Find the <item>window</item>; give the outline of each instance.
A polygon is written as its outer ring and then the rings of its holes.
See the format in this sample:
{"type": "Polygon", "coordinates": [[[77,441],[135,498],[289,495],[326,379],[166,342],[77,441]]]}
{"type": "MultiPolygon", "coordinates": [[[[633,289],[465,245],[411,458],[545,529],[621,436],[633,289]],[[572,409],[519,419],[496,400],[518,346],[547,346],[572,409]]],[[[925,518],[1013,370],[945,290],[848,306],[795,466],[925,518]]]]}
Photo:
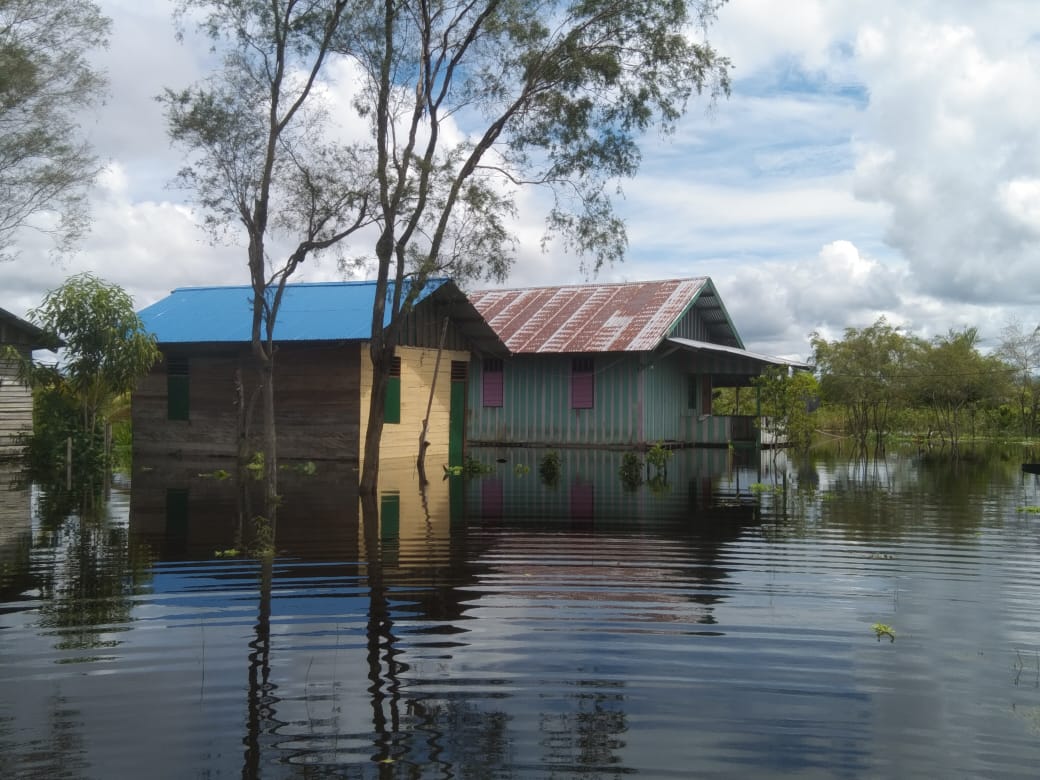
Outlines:
{"type": "Polygon", "coordinates": [[[712,380],[711,375],[689,374],[687,378],[688,402],[688,410],[703,415],[712,415],[712,380]]]}
{"type": "Polygon", "coordinates": [[[166,360],[167,370],[167,416],[169,420],[188,421],[190,413],[190,387],[189,362],[187,357],[167,356],[166,360]]]}
{"type": "Polygon", "coordinates": [[[571,409],[590,409],[594,407],[594,383],[593,362],[592,358],[575,358],[572,362],[571,389],[571,409]]]}
{"type": "Polygon", "coordinates": [[[504,395],[504,379],[503,360],[495,358],[488,358],[483,361],[482,386],[482,401],[484,407],[502,407],[504,395]]]}
{"type": "Polygon", "coordinates": [[[384,423],[391,424],[399,424],[401,419],[401,360],[398,356],[392,359],[384,407],[384,423]]]}

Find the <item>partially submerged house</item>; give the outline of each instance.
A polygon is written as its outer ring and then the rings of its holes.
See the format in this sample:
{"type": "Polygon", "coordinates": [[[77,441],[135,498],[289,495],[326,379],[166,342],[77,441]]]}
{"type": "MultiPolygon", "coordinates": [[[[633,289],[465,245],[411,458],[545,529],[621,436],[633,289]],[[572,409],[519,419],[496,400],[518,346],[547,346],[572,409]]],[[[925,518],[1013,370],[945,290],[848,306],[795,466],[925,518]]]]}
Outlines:
{"type": "Polygon", "coordinates": [[[33,401],[31,389],[19,378],[19,360],[15,357],[5,357],[5,353],[10,346],[22,359],[30,359],[33,350],[50,348],[54,346],[41,329],[5,310],[0,308],[0,458],[11,458],[20,457],[22,453],[20,438],[32,431],[33,411],[33,401]]]}
{"type": "MultiPolygon", "coordinates": [[[[146,329],[156,337],[163,358],[134,390],[132,408],[135,456],[195,458],[236,456],[240,436],[246,430],[251,451],[259,450],[262,421],[259,406],[259,380],[251,350],[252,290],[247,286],[182,288],[139,312],[146,329]]],[[[368,348],[376,282],[287,284],[276,322],[275,395],[279,456],[285,459],[345,459],[359,464],[368,415],[372,373],[368,348]]],[[[505,348],[453,282],[439,278],[428,282],[404,322],[386,405],[381,457],[416,457],[423,420],[430,409],[428,462],[461,463],[464,442],[466,385],[471,356],[504,357],[505,348]]]]}
{"type": "Polygon", "coordinates": [[[467,436],[472,443],[496,445],[640,447],[662,442],[672,446],[719,446],[760,443],[754,417],[721,416],[712,414],[712,391],[718,387],[745,387],[768,366],[800,364],[747,351],[710,278],[480,291],[469,296],[472,303],[510,350],[508,359],[490,355],[475,362],[470,374],[470,418],[467,436]]]}

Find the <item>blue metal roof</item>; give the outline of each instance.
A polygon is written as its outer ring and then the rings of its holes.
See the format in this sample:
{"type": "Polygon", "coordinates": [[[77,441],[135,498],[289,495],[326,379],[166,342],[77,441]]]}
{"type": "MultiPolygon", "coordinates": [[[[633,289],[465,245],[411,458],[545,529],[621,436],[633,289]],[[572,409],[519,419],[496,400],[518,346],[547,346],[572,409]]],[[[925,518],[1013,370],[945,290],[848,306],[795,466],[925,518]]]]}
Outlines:
{"type": "MultiPolygon", "coordinates": [[[[147,331],[155,336],[159,344],[178,343],[250,342],[252,326],[252,287],[242,286],[177,288],[165,298],[140,311],[139,315],[147,331]]],[[[371,324],[376,281],[304,283],[286,285],[275,327],[275,341],[368,340],[371,335],[371,324]]],[[[448,280],[430,279],[415,302],[422,301],[448,280]]]]}

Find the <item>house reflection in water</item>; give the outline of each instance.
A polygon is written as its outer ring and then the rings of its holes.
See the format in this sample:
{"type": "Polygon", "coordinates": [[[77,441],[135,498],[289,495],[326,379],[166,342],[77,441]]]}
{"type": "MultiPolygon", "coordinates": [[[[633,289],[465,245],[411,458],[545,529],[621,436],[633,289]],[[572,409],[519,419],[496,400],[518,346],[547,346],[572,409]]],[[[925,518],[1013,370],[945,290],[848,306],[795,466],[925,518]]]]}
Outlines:
{"type": "Polygon", "coordinates": [[[714,448],[672,450],[666,473],[655,474],[653,467],[642,469],[643,483],[637,486],[626,485],[619,475],[624,451],[598,449],[556,449],[561,464],[557,481],[551,485],[539,476],[540,463],[549,450],[534,448],[495,449],[491,448],[471,448],[470,457],[492,468],[492,472],[465,483],[467,514],[469,518],[529,520],[551,518],[571,521],[577,526],[588,524],[638,523],[647,519],[656,523],[671,520],[697,524],[699,513],[718,511],[720,506],[735,507],[734,499],[747,495],[750,484],[760,480],[758,450],[714,448]]]}

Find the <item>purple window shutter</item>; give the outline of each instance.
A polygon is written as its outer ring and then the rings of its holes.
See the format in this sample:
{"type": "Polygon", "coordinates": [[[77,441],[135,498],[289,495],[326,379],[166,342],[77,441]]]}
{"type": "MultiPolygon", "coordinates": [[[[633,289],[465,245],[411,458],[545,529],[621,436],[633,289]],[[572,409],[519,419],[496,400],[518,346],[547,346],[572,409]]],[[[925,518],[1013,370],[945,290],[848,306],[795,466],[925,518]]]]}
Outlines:
{"type": "Polygon", "coordinates": [[[502,407],[504,403],[504,376],[502,360],[489,359],[484,362],[484,369],[482,375],[482,398],[484,407],[502,407]]]}
{"type": "Polygon", "coordinates": [[[572,366],[571,389],[571,409],[594,409],[594,377],[592,360],[588,358],[578,358],[573,361],[572,366]]]}

